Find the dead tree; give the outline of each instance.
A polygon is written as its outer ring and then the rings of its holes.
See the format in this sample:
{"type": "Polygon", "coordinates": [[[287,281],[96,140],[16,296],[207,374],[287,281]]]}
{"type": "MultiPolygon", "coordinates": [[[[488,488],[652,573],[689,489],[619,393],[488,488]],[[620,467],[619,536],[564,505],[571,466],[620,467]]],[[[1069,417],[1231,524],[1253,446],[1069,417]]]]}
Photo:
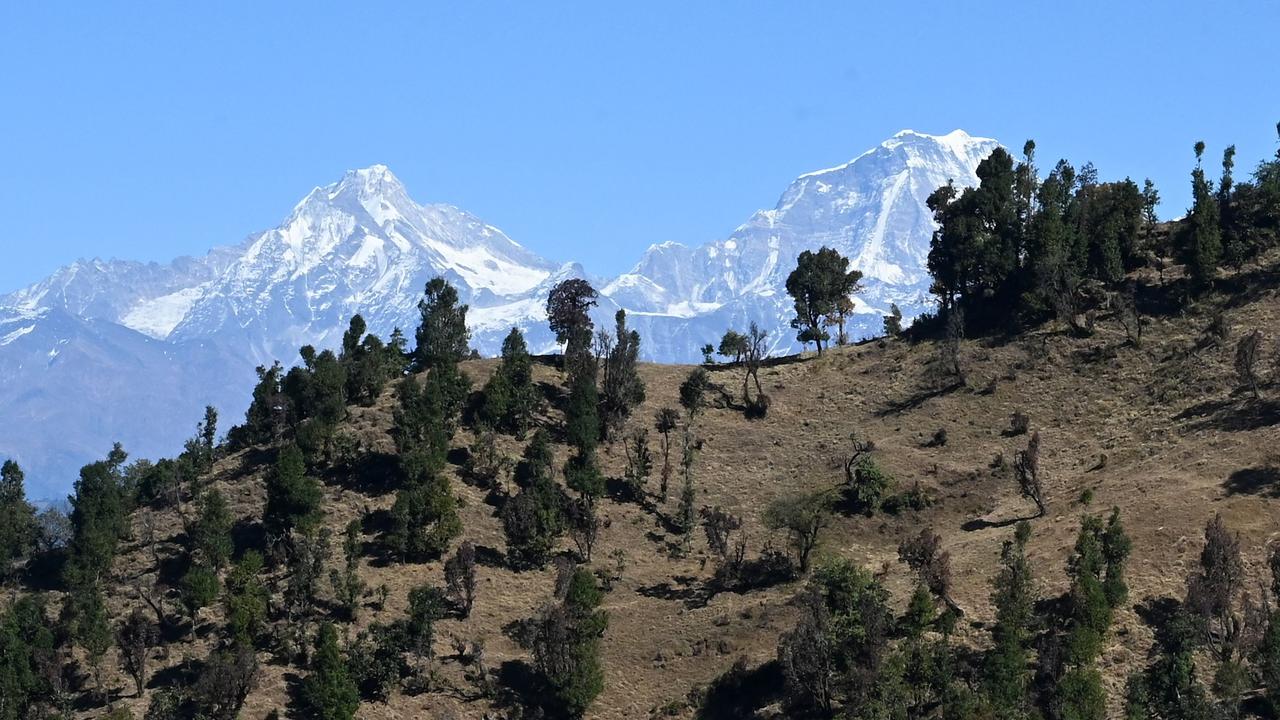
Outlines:
{"type": "Polygon", "coordinates": [[[1037,430],[1029,440],[1027,449],[1016,451],[1013,464],[1016,478],[1022,495],[1035,503],[1038,511],[1036,517],[1043,517],[1046,513],[1046,506],[1044,498],[1042,481],[1039,470],[1040,435],[1037,430]]]}
{"type": "Polygon", "coordinates": [[[1262,332],[1255,330],[1241,339],[1237,344],[1235,360],[1235,369],[1241,384],[1249,387],[1255,400],[1260,398],[1256,368],[1262,345],[1262,332]]]}
{"type": "Polygon", "coordinates": [[[964,613],[950,595],[952,581],[949,552],[940,551],[941,537],[928,528],[923,528],[917,536],[905,540],[899,545],[898,552],[899,560],[916,572],[922,584],[945,604],[956,617],[963,617],[964,613]]]}

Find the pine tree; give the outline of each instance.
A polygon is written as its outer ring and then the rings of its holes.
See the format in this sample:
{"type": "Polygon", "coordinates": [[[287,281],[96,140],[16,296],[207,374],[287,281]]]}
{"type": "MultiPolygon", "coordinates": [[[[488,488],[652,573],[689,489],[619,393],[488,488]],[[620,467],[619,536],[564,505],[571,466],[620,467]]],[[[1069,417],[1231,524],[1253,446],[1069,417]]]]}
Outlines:
{"type": "Polygon", "coordinates": [[[0,586],[6,585],[15,574],[15,563],[27,557],[35,548],[37,533],[35,508],[26,499],[24,489],[24,474],[19,465],[12,460],[6,460],[0,468],[0,586]]]}
{"type": "Polygon", "coordinates": [[[443,365],[454,365],[467,357],[468,352],[469,332],[466,325],[468,306],[460,304],[457,290],[442,278],[438,277],[427,282],[424,297],[418,304],[421,321],[416,333],[415,359],[420,368],[433,369],[443,365]]]}
{"type": "Polygon", "coordinates": [[[391,544],[405,561],[418,561],[437,556],[446,549],[450,541],[461,533],[462,527],[457,511],[457,501],[451,490],[448,478],[442,474],[432,474],[423,478],[410,480],[397,491],[396,498],[391,510],[392,524],[390,538],[391,544]]]}
{"type": "Polygon", "coordinates": [[[1220,206],[1212,191],[1211,183],[1206,180],[1201,163],[1204,147],[1203,141],[1195,144],[1196,166],[1192,173],[1193,206],[1184,221],[1185,249],[1189,274],[1197,283],[1206,284],[1211,280],[1219,265],[1222,251],[1220,220],[1220,206]]]}
{"type": "Polygon", "coordinates": [[[268,472],[266,486],[267,496],[263,519],[267,531],[279,537],[287,535],[291,530],[311,528],[322,518],[322,491],[318,481],[306,474],[306,469],[302,454],[296,445],[291,444],[280,450],[273,468],[268,472]]]}
{"type": "Polygon", "coordinates": [[[260,577],[264,564],[263,557],[256,551],[249,549],[228,574],[226,580],[226,592],[224,596],[224,614],[232,641],[242,645],[253,646],[261,633],[267,620],[269,594],[260,577]]]}
{"type": "Polygon", "coordinates": [[[535,665],[547,684],[559,708],[569,717],[580,717],[604,688],[604,679],[600,656],[600,639],[607,627],[609,616],[598,608],[603,596],[594,577],[588,570],[577,568],[569,578],[563,601],[546,607],[530,624],[530,631],[521,641],[532,653],[535,665]]]}
{"type": "Polygon", "coordinates": [[[337,634],[332,624],[326,623],[321,627],[316,640],[311,672],[302,682],[299,699],[310,717],[320,720],[352,720],[359,705],[359,692],[338,647],[337,634]]]}
{"type": "Polygon", "coordinates": [[[225,566],[230,559],[234,546],[231,534],[233,521],[226,502],[218,490],[208,490],[201,499],[196,520],[190,532],[193,549],[197,552],[201,562],[215,571],[225,566]]]}
{"type": "Polygon", "coordinates": [[[637,365],[640,347],[640,337],[637,331],[627,329],[625,311],[620,309],[615,315],[616,325],[612,346],[603,361],[603,381],[601,395],[601,408],[603,416],[603,427],[610,432],[620,428],[633,409],[645,400],[645,385],[638,372],[637,365]]]}
{"type": "Polygon", "coordinates": [[[996,611],[996,619],[992,631],[993,645],[985,660],[985,680],[987,695],[999,718],[1022,718],[1028,716],[1029,706],[1027,693],[1030,676],[1029,665],[1035,595],[1030,566],[1025,553],[1026,543],[1030,536],[1030,526],[1024,521],[1017,526],[1014,539],[1006,542],[1002,551],[1002,567],[994,583],[995,591],[992,598],[996,611]]]}
{"type": "Polygon", "coordinates": [[[519,329],[513,328],[502,344],[501,363],[484,387],[479,413],[481,418],[499,428],[512,431],[520,438],[533,424],[538,405],[537,389],[532,379],[532,360],[523,336],[519,329]]]}

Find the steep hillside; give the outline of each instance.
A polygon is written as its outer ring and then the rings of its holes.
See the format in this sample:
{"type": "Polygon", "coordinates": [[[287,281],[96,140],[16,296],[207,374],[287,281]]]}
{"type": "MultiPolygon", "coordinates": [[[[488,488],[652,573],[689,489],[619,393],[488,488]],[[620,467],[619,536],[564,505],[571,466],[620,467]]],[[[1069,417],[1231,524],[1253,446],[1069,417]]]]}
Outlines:
{"type": "MultiPolygon", "coordinates": [[[[838,461],[849,454],[851,434],[874,441],[874,456],[904,491],[917,483],[933,501],[924,509],[872,515],[838,513],[822,535],[818,555],[847,557],[880,575],[901,612],[915,581],[897,559],[897,544],[926,526],[938,531],[951,558],[955,600],[966,613],[955,631],[963,646],[988,646],[992,583],[1013,520],[1034,515],[1035,507],[1020,496],[1007,462],[1028,438],[1007,433],[1013,413],[1025,413],[1043,441],[1040,459],[1048,510],[1033,521],[1029,552],[1040,599],[1051,599],[1067,589],[1065,569],[1083,515],[1119,509],[1134,546],[1127,570],[1129,600],[1120,608],[1100,659],[1111,716],[1118,717],[1125,675],[1144,664],[1161,599],[1182,599],[1186,575],[1198,562],[1204,524],[1218,512],[1239,534],[1251,588],[1266,582],[1267,545],[1280,534],[1279,407],[1275,385],[1264,387],[1260,401],[1239,390],[1233,367],[1235,340],[1257,328],[1271,336],[1280,318],[1279,268],[1254,266],[1219,282],[1219,292],[1183,308],[1171,301],[1181,286],[1146,277],[1137,301],[1148,322],[1139,348],[1130,343],[1114,315],[1103,313],[1091,338],[1048,326],[1021,336],[962,342],[960,354],[968,385],[941,390],[933,366],[940,349],[936,342],[890,339],[773,361],[759,375],[772,403],[766,418],[747,419],[739,409],[711,406],[695,422],[701,447],[693,467],[698,506],[719,506],[744,517],[749,558],[786,541],[763,527],[763,507],[787,491],[835,487],[844,481],[838,461]],[[1229,339],[1207,342],[1204,330],[1221,310],[1229,339]]],[[[700,530],[686,558],[672,552],[679,543],[669,524],[680,494],[650,508],[608,496],[599,507],[604,524],[591,567],[618,578],[604,598],[610,622],[603,639],[604,690],[587,714],[594,718],[690,717],[696,711],[690,697],[744,657],[748,669],[775,659],[779,634],[794,626],[799,579],[741,592],[713,592],[711,555],[700,530]]],[[[552,597],[555,570],[513,572],[504,561],[504,535],[489,491],[469,484],[458,450],[448,471],[460,503],[464,538],[477,544],[479,588],[471,617],[441,621],[436,644],[439,684],[420,695],[397,689],[386,703],[362,703],[358,717],[518,717],[529,656],[508,635],[513,622],[531,616],[552,597]],[[493,700],[479,697],[471,668],[457,658],[449,639],[482,640],[497,690],[493,700]]],[[[403,617],[410,587],[443,583],[441,562],[402,564],[381,551],[379,529],[391,504],[392,393],[389,389],[372,408],[353,407],[341,431],[358,437],[363,453],[350,469],[324,475],[326,520],[339,545],[341,529],[352,519],[363,520],[361,575],[370,588],[387,585],[386,606],[367,596],[347,638],[358,628],[403,617]]],[[[154,583],[185,540],[174,512],[143,510],[132,515],[132,535],[112,573],[111,611],[117,618],[139,603],[133,587],[154,583]],[[155,555],[146,541],[154,526],[155,555]]],[[[119,704],[141,716],[156,689],[178,678],[187,658],[203,658],[216,639],[223,612],[217,607],[201,610],[197,641],[180,632],[154,653],[151,688],[139,699],[109,653],[105,676],[119,704]]],[[[260,539],[264,475],[274,456],[268,448],[253,448],[218,459],[212,481],[228,498],[236,515],[240,550],[260,539]]],[[[288,706],[304,670],[259,651],[261,671],[242,716],[259,719],[288,706]]],[[[648,427],[658,407],[678,407],[678,387],[691,367],[647,364],[640,370],[649,392],[629,424],[648,427]]],[[[545,361],[534,372],[549,403],[540,423],[559,426],[562,374],[545,361]]],[[[600,449],[606,476],[621,477],[625,461],[620,444],[600,449]]],[[[732,390],[742,383],[741,367],[711,367],[712,380],[732,390]]],[[[477,388],[493,370],[495,361],[479,360],[463,366],[477,388]]],[[[465,428],[452,439],[455,449],[469,446],[473,436],[465,428]]],[[[502,435],[502,451],[517,457],[521,443],[502,435]]],[[[766,673],[758,681],[766,704],[774,703],[766,673]]],[[[85,704],[78,715],[96,717],[102,708],[85,704]]],[[[557,468],[568,450],[557,445],[557,468]]]]}

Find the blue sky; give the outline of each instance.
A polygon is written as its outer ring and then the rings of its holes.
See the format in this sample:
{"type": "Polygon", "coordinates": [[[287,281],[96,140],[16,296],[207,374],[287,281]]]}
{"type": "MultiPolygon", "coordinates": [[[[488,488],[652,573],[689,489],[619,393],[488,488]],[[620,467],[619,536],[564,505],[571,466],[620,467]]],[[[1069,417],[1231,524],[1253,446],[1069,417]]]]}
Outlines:
{"type": "Polygon", "coordinates": [[[578,259],[599,275],[622,271],[653,241],[697,243],[724,236],[758,207],[769,207],[796,174],[847,160],[904,127],[941,134],[957,127],[1019,147],[1034,136],[1042,169],[1059,157],[1096,163],[1103,177],[1153,177],[1166,200],[1163,215],[1179,215],[1186,206],[1193,141],[1205,139],[1215,168],[1223,145],[1235,143],[1244,169],[1276,150],[1280,13],[1276,3],[1112,2],[865,3],[841,2],[449,3],[5,3],[0,12],[0,212],[6,224],[0,290],[14,289],[81,255],[162,260],[232,242],[278,223],[311,187],[335,180],[348,168],[386,162],[419,201],[453,202],[505,230],[517,241],[554,260],[578,259]]]}

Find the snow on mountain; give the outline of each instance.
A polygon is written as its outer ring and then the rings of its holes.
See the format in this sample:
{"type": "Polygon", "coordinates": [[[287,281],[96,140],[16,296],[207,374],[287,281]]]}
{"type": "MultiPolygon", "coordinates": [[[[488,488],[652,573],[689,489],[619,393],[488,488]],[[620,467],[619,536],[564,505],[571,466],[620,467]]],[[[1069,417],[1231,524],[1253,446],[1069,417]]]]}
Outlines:
{"type": "Polygon", "coordinates": [[[784,283],[799,252],[829,245],[851,259],[851,266],[863,272],[865,290],[855,297],[855,316],[850,329],[855,338],[878,333],[883,315],[895,301],[909,319],[930,308],[926,259],[934,225],[925,201],[930,193],[951,179],[959,186],[977,184],[976,167],[998,144],[995,140],[970,136],[959,129],[941,137],[905,130],[843,165],[801,175],[784,191],[774,208],[756,212],[727,238],[692,249],[672,242],[651,247],[635,267],[606,286],[606,291],[624,307],[646,313],[643,323],[653,332],[659,324],[673,323],[686,333],[675,346],[648,349],[664,360],[697,361],[701,344],[717,341],[727,326],[712,324],[735,318],[754,318],[771,331],[774,352],[793,352],[800,349],[788,324],[792,314],[784,283]],[[705,318],[708,322],[690,322],[691,318],[705,318]]]}
{"type": "Polygon", "coordinates": [[[224,428],[239,421],[248,400],[255,366],[277,359],[291,364],[301,344],[336,347],[351,315],[361,312],[372,331],[385,336],[398,326],[410,336],[417,323],[417,303],[426,281],[439,274],[455,285],[469,308],[473,347],[495,355],[511,326],[522,327],[533,352],[554,352],[557,343],[545,323],[545,296],[554,284],[570,277],[588,277],[601,291],[597,323],[610,326],[615,309],[624,308],[643,338],[643,357],[664,362],[699,360],[698,347],[754,320],[769,330],[772,353],[797,350],[784,283],[798,252],[826,245],[840,249],[866,277],[850,327],[855,337],[877,332],[891,301],[909,318],[930,307],[925,259],[933,226],[924,198],[951,179],[961,186],[976,183],[975,166],[997,143],[957,131],[937,137],[906,130],[845,164],[800,176],[784,191],[774,208],[756,212],[726,238],[693,248],[675,243],[652,245],[630,271],[606,281],[589,277],[577,263],[557,264],[540,257],[473,215],[447,204],[417,204],[385,165],[350,171],[337,182],[308,192],[279,226],[196,258],[181,258],[165,264],[110,260],[77,260],[37,284],[0,297],[0,456],[13,456],[26,466],[35,497],[50,497],[69,488],[79,465],[102,456],[116,439],[141,455],[170,454],[181,446],[207,403],[221,408],[224,428]]]}

